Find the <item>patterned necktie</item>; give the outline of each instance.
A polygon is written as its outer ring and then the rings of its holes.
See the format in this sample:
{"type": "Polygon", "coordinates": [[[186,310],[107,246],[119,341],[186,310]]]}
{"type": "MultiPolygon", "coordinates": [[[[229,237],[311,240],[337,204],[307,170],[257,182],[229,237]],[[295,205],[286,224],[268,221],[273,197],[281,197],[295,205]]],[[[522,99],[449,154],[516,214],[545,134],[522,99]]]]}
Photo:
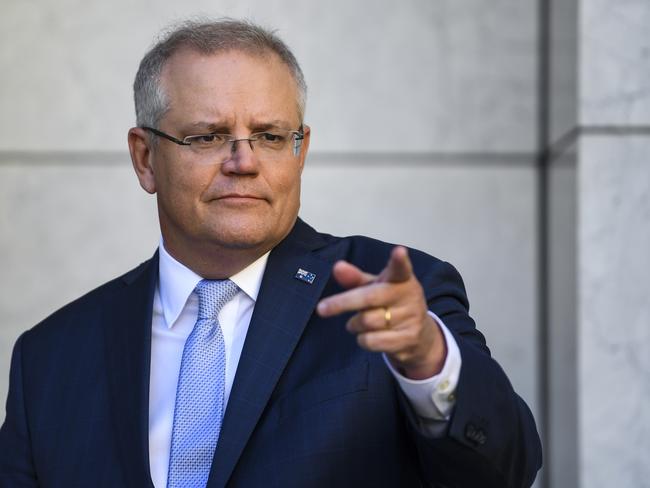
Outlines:
{"type": "Polygon", "coordinates": [[[171,488],[190,487],[194,488],[206,486],[212,460],[219,436],[224,407],[225,371],[226,360],[223,334],[217,318],[222,307],[234,297],[238,290],[237,286],[230,280],[209,281],[204,279],[194,288],[199,298],[199,311],[196,323],[184,346],[176,395],[167,486],[171,488]]]}

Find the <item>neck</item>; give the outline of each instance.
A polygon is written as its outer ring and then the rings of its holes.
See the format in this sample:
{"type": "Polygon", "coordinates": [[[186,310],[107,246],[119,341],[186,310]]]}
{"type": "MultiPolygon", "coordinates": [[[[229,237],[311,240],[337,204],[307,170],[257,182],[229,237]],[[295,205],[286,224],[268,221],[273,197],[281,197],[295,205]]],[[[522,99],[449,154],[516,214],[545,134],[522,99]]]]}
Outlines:
{"type": "Polygon", "coordinates": [[[173,239],[169,239],[163,234],[165,250],[175,259],[205,279],[225,279],[230,277],[247,267],[271,249],[271,248],[260,247],[248,249],[232,249],[209,243],[201,244],[194,244],[190,247],[181,245],[173,239]]]}

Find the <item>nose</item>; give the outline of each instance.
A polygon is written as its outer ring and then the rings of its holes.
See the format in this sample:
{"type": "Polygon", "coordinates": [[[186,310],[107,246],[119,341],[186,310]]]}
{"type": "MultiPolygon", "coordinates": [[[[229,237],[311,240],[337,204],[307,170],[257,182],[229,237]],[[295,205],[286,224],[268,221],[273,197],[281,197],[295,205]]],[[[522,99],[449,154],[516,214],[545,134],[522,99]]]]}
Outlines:
{"type": "Polygon", "coordinates": [[[236,174],[256,174],[259,169],[259,162],[253,150],[252,140],[246,138],[233,140],[231,143],[230,153],[227,160],[222,165],[222,169],[225,173],[236,174]]]}
{"type": "Polygon", "coordinates": [[[251,151],[253,150],[253,146],[252,142],[254,142],[249,138],[244,138],[240,139],[235,139],[231,141],[231,153],[233,153],[234,154],[237,150],[237,143],[245,141],[248,142],[249,148],[250,146],[251,151]]]}

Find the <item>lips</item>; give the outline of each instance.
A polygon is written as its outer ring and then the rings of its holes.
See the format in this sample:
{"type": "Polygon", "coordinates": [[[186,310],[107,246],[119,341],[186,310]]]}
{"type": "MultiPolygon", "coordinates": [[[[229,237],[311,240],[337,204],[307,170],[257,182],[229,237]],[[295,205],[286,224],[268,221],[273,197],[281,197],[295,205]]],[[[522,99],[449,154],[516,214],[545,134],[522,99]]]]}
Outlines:
{"type": "Polygon", "coordinates": [[[266,199],[262,197],[257,195],[249,194],[233,193],[228,194],[222,195],[216,198],[217,200],[221,200],[234,199],[232,200],[241,199],[245,199],[264,200],[266,199]]]}
{"type": "Polygon", "coordinates": [[[255,207],[259,206],[260,203],[267,202],[269,200],[257,194],[247,193],[226,193],[218,196],[212,199],[213,202],[223,206],[236,208],[255,207]]]}

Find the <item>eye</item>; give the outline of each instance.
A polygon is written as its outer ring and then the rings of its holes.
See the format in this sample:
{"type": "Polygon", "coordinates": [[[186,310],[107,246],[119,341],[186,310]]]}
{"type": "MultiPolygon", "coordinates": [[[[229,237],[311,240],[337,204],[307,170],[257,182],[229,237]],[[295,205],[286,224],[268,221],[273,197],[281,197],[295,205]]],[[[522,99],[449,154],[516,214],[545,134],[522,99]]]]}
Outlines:
{"type": "Polygon", "coordinates": [[[271,132],[264,132],[256,135],[256,139],[257,139],[264,145],[272,147],[278,146],[282,146],[286,140],[286,136],[282,134],[271,132]]]}
{"type": "Polygon", "coordinates": [[[226,140],[225,136],[218,134],[203,134],[201,135],[191,136],[185,139],[191,144],[195,146],[200,147],[218,146],[223,144],[226,140]]]}
{"type": "Polygon", "coordinates": [[[198,137],[199,142],[206,143],[213,143],[216,137],[213,135],[211,134],[207,134],[209,135],[203,135],[198,137]]]}

